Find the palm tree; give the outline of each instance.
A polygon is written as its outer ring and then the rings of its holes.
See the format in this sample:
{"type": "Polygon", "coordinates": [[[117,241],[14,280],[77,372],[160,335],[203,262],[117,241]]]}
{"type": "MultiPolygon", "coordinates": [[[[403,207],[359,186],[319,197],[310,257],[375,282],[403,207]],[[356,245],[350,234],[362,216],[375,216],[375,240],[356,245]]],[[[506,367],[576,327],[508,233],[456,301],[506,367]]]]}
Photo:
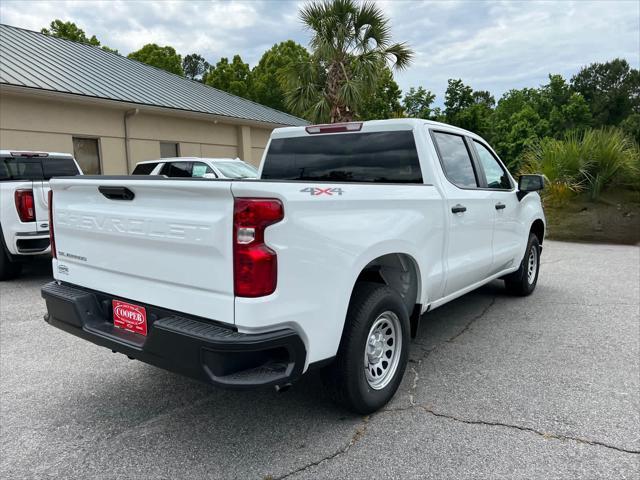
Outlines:
{"type": "Polygon", "coordinates": [[[359,3],[355,0],[330,0],[320,3],[310,3],[303,7],[300,13],[301,20],[313,34],[310,44],[312,51],[311,59],[291,64],[282,77],[286,88],[286,104],[293,112],[317,122],[338,122],[351,121],[368,93],[374,89],[379,76],[387,65],[399,70],[408,67],[413,56],[412,50],[404,43],[391,43],[390,29],[388,20],[377,6],[370,2],[359,3]]]}

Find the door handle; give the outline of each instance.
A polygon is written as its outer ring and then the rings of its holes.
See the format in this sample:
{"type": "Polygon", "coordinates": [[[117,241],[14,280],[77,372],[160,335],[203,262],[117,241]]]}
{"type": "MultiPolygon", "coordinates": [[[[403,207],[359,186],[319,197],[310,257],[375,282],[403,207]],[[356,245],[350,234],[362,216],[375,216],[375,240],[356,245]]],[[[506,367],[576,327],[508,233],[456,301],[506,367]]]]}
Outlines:
{"type": "Polygon", "coordinates": [[[120,186],[99,186],[98,189],[106,198],[113,200],[125,200],[129,201],[134,199],[135,195],[131,190],[126,187],[120,186]]]}
{"type": "Polygon", "coordinates": [[[456,214],[465,212],[467,210],[466,207],[460,204],[457,204],[451,208],[452,213],[456,214]]]}
{"type": "Polygon", "coordinates": [[[500,202],[494,205],[496,210],[501,210],[506,208],[506,205],[500,202]]]}

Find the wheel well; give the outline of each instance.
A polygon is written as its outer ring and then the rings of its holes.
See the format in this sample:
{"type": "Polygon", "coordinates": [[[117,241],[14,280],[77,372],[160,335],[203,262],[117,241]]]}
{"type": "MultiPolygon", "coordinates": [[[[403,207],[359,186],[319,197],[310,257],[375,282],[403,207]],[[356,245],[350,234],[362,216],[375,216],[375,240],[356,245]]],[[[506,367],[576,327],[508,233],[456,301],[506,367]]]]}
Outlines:
{"type": "Polygon", "coordinates": [[[385,284],[398,293],[404,302],[411,319],[412,334],[417,331],[417,326],[421,311],[421,305],[419,305],[420,277],[419,279],[417,264],[414,259],[409,255],[401,253],[394,253],[381,256],[370,262],[362,271],[357,278],[356,283],[365,281],[385,284]]]}
{"type": "Polygon", "coordinates": [[[531,227],[530,232],[535,234],[537,237],[540,244],[542,244],[544,237],[544,224],[541,219],[536,219],[533,223],[531,227]]]}

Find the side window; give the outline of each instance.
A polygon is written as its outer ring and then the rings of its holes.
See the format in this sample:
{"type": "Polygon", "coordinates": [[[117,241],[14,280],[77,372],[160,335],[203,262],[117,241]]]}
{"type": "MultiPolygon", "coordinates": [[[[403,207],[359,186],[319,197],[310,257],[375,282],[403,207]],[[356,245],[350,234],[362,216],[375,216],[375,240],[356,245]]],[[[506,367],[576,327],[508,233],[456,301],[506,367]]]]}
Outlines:
{"type": "Polygon", "coordinates": [[[433,136],[435,140],[445,174],[450,181],[458,187],[467,188],[474,188],[478,186],[471,158],[463,137],[458,135],[440,132],[433,132],[433,136]]]}
{"type": "Polygon", "coordinates": [[[192,169],[192,162],[170,162],[165,164],[160,172],[161,175],[165,175],[171,178],[190,178],[192,169]]]}
{"type": "Polygon", "coordinates": [[[132,175],[147,175],[151,174],[151,173],[157,165],[157,163],[147,163],[143,164],[137,164],[132,173],[132,175]]]}
{"type": "Polygon", "coordinates": [[[92,138],[73,137],[72,140],[73,144],[74,156],[84,174],[89,175],[101,175],[101,165],[99,152],[98,139],[92,138]]]}
{"type": "Polygon", "coordinates": [[[512,185],[507,173],[490,151],[482,144],[474,140],[474,145],[476,149],[480,162],[485,173],[488,188],[503,189],[511,189],[512,185]]]}
{"type": "Polygon", "coordinates": [[[204,174],[211,173],[215,175],[215,172],[206,164],[202,162],[193,162],[192,172],[191,176],[195,178],[200,178],[204,176],[204,174]]]}
{"type": "Polygon", "coordinates": [[[160,148],[161,158],[173,158],[178,157],[178,144],[170,142],[160,142],[160,148]]]}

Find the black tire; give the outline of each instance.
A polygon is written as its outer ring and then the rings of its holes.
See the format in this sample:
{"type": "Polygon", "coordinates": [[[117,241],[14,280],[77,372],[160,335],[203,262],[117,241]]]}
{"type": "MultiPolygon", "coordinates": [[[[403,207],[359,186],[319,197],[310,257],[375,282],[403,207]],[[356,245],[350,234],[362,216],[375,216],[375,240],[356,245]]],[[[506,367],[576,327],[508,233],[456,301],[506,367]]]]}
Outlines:
{"type": "Polygon", "coordinates": [[[13,279],[19,275],[22,269],[22,263],[12,262],[6,252],[4,246],[0,245],[0,281],[13,279]]]}
{"type": "Polygon", "coordinates": [[[369,414],[381,408],[392,398],[400,384],[407,364],[410,340],[410,326],[409,317],[401,297],[394,291],[385,285],[374,283],[363,282],[356,285],[349,307],[342,337],[335,362],[324,371],[325,378],[337,401],[347,408],[359,414],[369,414]],[[374,365],[365,375],[365,348],[372,348],[373,354],[378,355],[380,366],[384,365],[385,358],[392,359],[387,364],[387,373],[376,380],[384,380],[374,388],[368,379],[376,370],[374,365]],[[376,324],[381,335],[388,335],[393,332],[391,337],[379,337],[379,343],[369,344],[370,334],[376,324]],[[385,357],[394,348],[387,338],[397,338],[394,352],[385,357]],[[388,318],[389,322],[387,327],[383,321],[388,318]]]}
{"type": "Polygon", "coordinates": [[[513,295],[522,296],[530,295],[534,291],[537,284],[540,265],[540,245],[538,237],[534,234],[530,233],[526,250],[518,270],[504,278],[506,290],[513,295]],[[529,270],[531,255],[534,259],[533,271],[535,275],[529,276],[529,270]]]}

